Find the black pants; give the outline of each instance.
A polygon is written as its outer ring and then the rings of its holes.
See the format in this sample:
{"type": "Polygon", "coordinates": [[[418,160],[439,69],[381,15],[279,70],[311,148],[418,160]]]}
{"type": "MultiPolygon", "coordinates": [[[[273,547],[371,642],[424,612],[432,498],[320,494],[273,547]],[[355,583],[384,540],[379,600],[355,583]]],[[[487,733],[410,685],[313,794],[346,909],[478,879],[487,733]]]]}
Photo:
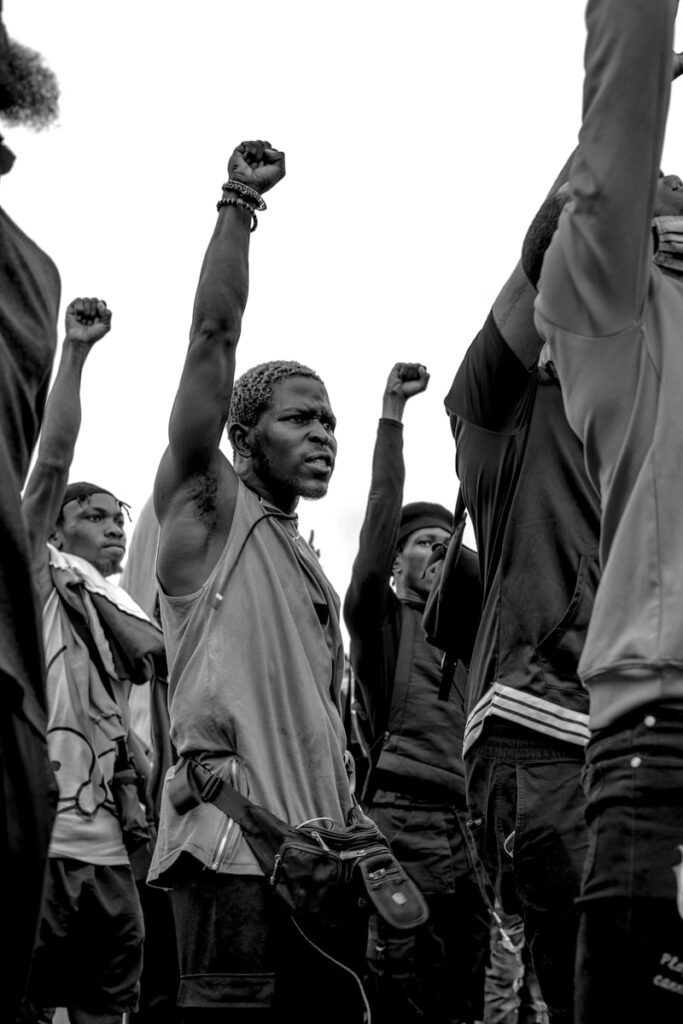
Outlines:
{"type": "Polygon", "coordinates": [[[179,978],[175,924],[170,896],[168,892],[148,886],[143,879],[136,881],[143,915],[145,935],[143,951],[143,959],[138,1010],[130,1014],[130,1024],[175,1024],[181,1019],[177,1007],[177,998],[179,978]]]}
{"type": "Polygon", "coordinates": [[[466,757],[467,790],[472,832],[480,857],[506,913],[520,915],[551,1024],[569,1024],[573,1021],[575,952],[579,916],[574,901],[578,897],[587,841],[585,798],[581,781],[584,758],[583,748],[557,742],[540,734],[520,729],[517,735],[504,724],[481,740],[466,757]]]}
{"type": "Polygon", "coordinates": [[[595,734],[588,747],[585,778],[590,834],[590,844],[581,896],[576,989],[576,1020],[584,1024],[604,1024],[607,1020],[627,1024],[679,1024],[683,1019],[683,711],[651,706],[620,720],[614,727],[595,734]]]}
{"type": "Polygon", "coordinates": [[[481,1020],[484,1006],[485,969],[488,958],[490,926],[488,910],[481,892],[465,835],[465,815],[449,804],[410,797],[394,792],[378,791],[368,812],[391,843],[394,854],[424,894],[430,910],[429,920],[417,930],[406,933],[392,930],[375,914],[371,920],[368,939],[369,990],[373,1009],[373,1024],[412,1024],[457,1024],[481,1020]]]}

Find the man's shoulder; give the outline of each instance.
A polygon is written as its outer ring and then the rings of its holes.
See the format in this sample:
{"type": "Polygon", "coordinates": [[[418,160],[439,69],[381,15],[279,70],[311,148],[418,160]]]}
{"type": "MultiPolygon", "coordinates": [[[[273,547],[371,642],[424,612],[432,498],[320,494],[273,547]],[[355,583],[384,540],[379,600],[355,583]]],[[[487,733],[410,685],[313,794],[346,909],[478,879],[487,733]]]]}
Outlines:
{"type": "MultiPolygon", "coordinates": [[[[0,252],[5,258],[11,254],[16,257],[20,257],[26,269],[34,273],[40,267],[41,283],[46,285],[55,293],[58,300],[60,288],[60,276],[56,265],[50,256],[28,235],[23,231],[0,205],[0,252]]],[[[14,259],[10,259],[9,266],[4,259],[0,265],[0,270],[4,267],[6,271],[15,276],[17,268],[14,259]]]]}
{"type": "Polygon", "coordinates": [[[533,385],[534,378],[508,345],[496,322],[491,311],[483,326],[470,345],[456,374],[451,388],[445,399],[446,409],[451,415],[490,429],[498,429],[501,412],[533,385]]]}

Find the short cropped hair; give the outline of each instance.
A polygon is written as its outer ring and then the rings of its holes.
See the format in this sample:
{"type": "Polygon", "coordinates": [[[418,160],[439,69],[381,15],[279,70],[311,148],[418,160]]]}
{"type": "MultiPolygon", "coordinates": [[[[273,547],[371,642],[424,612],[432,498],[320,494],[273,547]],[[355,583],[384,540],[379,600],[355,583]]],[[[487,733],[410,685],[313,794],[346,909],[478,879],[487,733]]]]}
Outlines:
{"type": "Polygon", "coordinates": [[[323,382],[317,373],[307,366],[295,361],[274,360],[254,366],[241,375],[234,383],[226,430],[230,431],[232,424],[238,423],[246,427],[252,427],[257,423],[261,415],[271,404],[274,386],[282,380],[295,376],[307,377],[323,382]]]}
{"type": "Polygon", "coordinates": [[[560,190],[547,198],[537,212],[526,234],[522,248],[521,261],[524,272],[531,285],[537,290],[539,284],[544,257],[556,231],[561,213],[570,198],[570,192],[560,190]]]}

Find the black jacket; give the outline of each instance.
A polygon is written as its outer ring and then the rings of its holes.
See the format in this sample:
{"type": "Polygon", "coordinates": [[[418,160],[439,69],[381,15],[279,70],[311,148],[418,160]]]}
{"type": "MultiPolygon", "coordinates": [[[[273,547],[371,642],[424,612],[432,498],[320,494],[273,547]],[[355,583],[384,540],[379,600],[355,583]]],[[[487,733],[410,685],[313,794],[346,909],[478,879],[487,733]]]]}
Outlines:
{"type": "Polygon", "coordinates": [[[438,701],[441,652],[427,643],[422,626],[423,605],[398,600],[390,584],[397,543],[405,478],[402,425],[396,421],[381,418],[374,452],[371,487],[350,584],[344,600],[344,618],[351,637],[350,658],[360,700],[376,743],[370,790],[381,781],[382,788],[425,794],[465,796],[462,758],[464,669],[461,665],[448,701],[438,701]]]}

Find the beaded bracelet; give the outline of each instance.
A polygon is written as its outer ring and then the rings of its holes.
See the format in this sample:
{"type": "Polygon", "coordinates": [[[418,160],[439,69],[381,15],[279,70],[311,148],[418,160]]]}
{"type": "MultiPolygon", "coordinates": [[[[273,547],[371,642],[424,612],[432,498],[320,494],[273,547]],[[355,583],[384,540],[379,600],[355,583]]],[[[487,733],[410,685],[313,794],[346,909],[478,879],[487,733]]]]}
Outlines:
{"type": "Polygon", "coordinates": [[[255,212],[252,206],[247,202],[238,198],[222,198],[217,202],[216,207],[219,212],[222,207],[231,205],[236,206],[240,206],[246,209],[250,212],[252,219],[252,223],[250,228],[250,232],[253,233],[256,229],[258,225],[258,220],[255,212]]]}
{"type": "Polygon", "coordinates": [[[222,191],[234,191],[245,197],[253,202],[254,207],[260,211],[265,211],[267,208],[266,204],[259,192],[241,182],[229,178],[222,186],[222,191]]]}

